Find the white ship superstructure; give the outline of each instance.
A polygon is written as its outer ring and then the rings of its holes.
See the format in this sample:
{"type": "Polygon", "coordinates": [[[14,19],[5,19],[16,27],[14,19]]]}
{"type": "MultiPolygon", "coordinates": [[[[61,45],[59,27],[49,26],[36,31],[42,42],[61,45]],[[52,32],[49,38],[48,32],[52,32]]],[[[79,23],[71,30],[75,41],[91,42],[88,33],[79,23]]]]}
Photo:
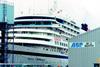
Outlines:
{"type": "Polygon", "coordinates": [[[20,64],[20,63],[24,64],[27,63],[25,64],[40,65],[50,65],[51,67],[55,67],[59,65],[59,66],[66,67],[67,67],[68,63],[68,40],[73,37],[78,35],[79,33],[79,29],[80,29],[73,20],[69,22],[59,18],[54,17],[40,16],[21,16],[23,17],[19,17],[15,18],[14,27],[14,29],[9,29],[9,35],[8,33],[9,38],[8,43],[9,41],[8,49],[9,47],[8,54],[9,52],[8,60],[9,64],[10,62],[11,64],[13,59],[14,63],[16,63],[20,64]],[[14,36],[14,40],[13,38],[14,36]]]}

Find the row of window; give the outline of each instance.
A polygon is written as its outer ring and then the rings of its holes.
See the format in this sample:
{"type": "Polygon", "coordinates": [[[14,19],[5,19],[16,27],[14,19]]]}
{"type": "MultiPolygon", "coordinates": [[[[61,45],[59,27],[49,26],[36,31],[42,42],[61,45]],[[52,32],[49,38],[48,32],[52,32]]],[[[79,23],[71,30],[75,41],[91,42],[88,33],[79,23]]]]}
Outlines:
{"type": "MultiPolygon", "coordinates": [[[[30,64],[31,65],[24,64],[26,65],[22,64],[10,64],[6,65],[8,64],[4,65],[3,64],[1,65],[0,66],[1,67],[51,67],[51,65],[32,65],[30,64]]],[[[32,59],[32,58],[31,57],[31,59],[32,59]]]]}
{"type": "MultiPolygon", "coordinates": [[[[68,41],[68,38],[67,38],[63,36],[59,36],[55,34],[47,33],[45,33],[41,32],[43,33],[37,32],[25,31],[14,31],[14,33],[25,34],[32,34],[45,35],[55,37],[61,38],[65,40],[63,41],[68,41]]],[[[67,35],[74,37],[72,36],[76,36],[74,35],[67,33],[67,35]]],[[[9,32],[9,33],[13,33],[11,32],[13,31],[9,32]]],[[[64,35],[66,35],[65,33],[64,35]]]]}
{"type": "MultiPolygon", "coordinates": [[[[41,33],[40,32],[36,32],[26,31],[14,31],[15,34],[16,33],[22,33],[26,34],[24,33],[29,34],[39,34],[42,35],[40,34],[44,35],[53,36],[59,36],[51,33],[45,33],[41,32],[41,33]]],[[[38,28],[41,29],[50,29],[51,31],[51,29],[55,31],[61,33],[59,34],[63,34],[67,36],[68,35],[72,37],[76,36],[72,34],[66,32],[65,34],[65,32],[58,29],[59,28],[53,28],[55,29],[51,28],[38,28]]],[[[9,32],[12,33],[13,31],[9,32]]]]}
{"type": "MultiPolygon", "coordinates": [[[[38,46],[31,45],[25,44],[27,45],[23,44],[21,45],[24,46],[25,46],[33,48],[40,49],[42,48],[43,50],[48,51],[54,52],[63,53],[67,54],[68,53],[68,49],[59,48],[53,47],[48,47],[44,46],[44,47],[37,45],[38,46]]],[[[19,45],[19,44],[18,43],[18,45],[19,45]]]]}
{"type": "Polygon", "coordinates": [[[67,47],[69,46],[65,43],[60,42],[56,41],[55,40],[55,45],[59,45],[62,46],[67,47]]]}
{"type": "Polygon", "coordinates": [[[68,35],[72,37],[76,36],[69,33],[66,33],[66,35],[68,35]]]}
{"type": "MultiPolygon", "coordinates": [[[[43,48],[43,50],[47,51],[56,52],[63,53],[61,52],[66,53],[68,52],[68,49],[57,48],[51,47],[41,47],[43,48]]],[[[38,48],[42,46],[32,46],[32,45],[28,47],[31,47],[37,48],[40,49],[38,48]]],[[[27,46],[28,46],[28,45],[27,44],[27,46]]]]}
{"type": "Polygon", "coordinates": [[[64,53],[68,53],[68,49],[65,49],[53,48],[44,47],[43,50],[48,51],[54,52],[58,52],[64,54],[64,53]]]}
{"type": "MultiPolygon", "coordinates": [[[[49,33],[43,33],[37,32],[25,31],[14,31],[14,33],[18,33],[29,34],[38,34],[49,35],[49,36],[53,34],[49,33]]],[[[8,33],[13,33],[13,31],[12,31],[8,33]]]]}
{"type": "Polygon", "coordinates": [[[69,34],[70,36],[75,37],[75,35],[69,34]]]}
{"type": "MultiPolygon", "coordinates": [[[[80,28],[68,22],[66,24],[71,26],[72,27],[76,29],[78,29],[80,28]]],[[[72,20],[71,22],[73,22],[72,20]]]]}
{"type": "MultiPolygon", "coordinates": [[[[55,34],[42,32],[38,32],[26,31],[14,31],[14,33],[18,33],[29,34],[41,34],[39,35],[43,34],[42,35],[54,36],[61,37],[55,34]]],[[[8,32],[11,33],[13,33],[13,31],[8,32]]],[[[65,35],[66,35],[66,34],[65,33],[65,35]]],[[[69,35],[70,35],[70,34],[69,33],[69,35]]]]}
{"type": "MultiPolygon", "coordinates": [[[[76,36],[74,35],[73,35],[69,33],[65,33],[65,32],[57,28],[53,28],[49,27],[48,28],[42,27],[43,28],[38,27],[40,28],[37,27],[32,29],[47,29],[51,30],[55,32],[60,32],[58,33],[63,34],[71,36],[76,36]]],[[[51,36],[53,34],[49,33],[44,33],[51,36]]],[[[79,33],[78,32],[78,34],[79,34],[79,33]]]]}
{"type": "Polygon", "coordinates": [[[28,25],[32,24],[37,25],[51,25],[52,23],[52,21],[41,21],[43,22],[39,21],[19,21],[15,22],[15,25],[28,25]]]}
{"type": "MultiPolygon", "coordinates": [[[[51,30],[55,32],[59,32],[61,34],[65,34],[67,36],[68,35],[73,37],[76,36],[69,33],[66,32],[66,33],[63,31],[57,28],[50,28],[52,27],[45,28],[41,27],[43,28],[35,28],[38,29],[47,29],[51,30]]],[[[75,34],[76,33],[78,34],[80,33],[73,30],[75,34]]],[[[47,33],[50,35],[53,35],[49,33],[47,33]]],[[[71,31],[72,33],[72,28],[71,31]]],[[[69,29],[70,31],[70,28],[69,29]]]]}
{"type": "Polygon", "coordinates": [[[66,27],[62,25],[62,29],[63,28],[69,31],[74,33],[78,34],[80,33],[76,31],[66,27]]]}
{"type": "MultiPolygon", "coordinates": [[[[69,33],[66,32],[66,33],[63,31],[57,28],[46,28],[52,30],[56,32],[60,32],[58,33],[63,34],[67,36],[68,35],[73,37],[76,36],[69,33]]],[[[79,32],[76,33],[79,34],[79,32]]],[[[70,28],[69,27],[69,29],[70,29],[70,28]]]]}

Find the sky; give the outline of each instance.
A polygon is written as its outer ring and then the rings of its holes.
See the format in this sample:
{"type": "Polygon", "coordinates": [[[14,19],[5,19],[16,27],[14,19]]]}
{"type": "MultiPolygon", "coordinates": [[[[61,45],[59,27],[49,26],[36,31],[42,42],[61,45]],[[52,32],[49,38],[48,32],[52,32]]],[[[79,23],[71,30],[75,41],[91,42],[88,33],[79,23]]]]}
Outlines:
{"type": "Polygon", "coordinates": [[[66,19],[64,20],[69,19],[74,20],[78,26],[81,26],[82,23],[87,23],[89,27],[90,30],[100,27],[100,6],[99,8],[100,4],[100,0],[7,0],[10,2],[14,2],[14,17],[26,15],[43,15],[56,16],[62,18],[66,19]]]}

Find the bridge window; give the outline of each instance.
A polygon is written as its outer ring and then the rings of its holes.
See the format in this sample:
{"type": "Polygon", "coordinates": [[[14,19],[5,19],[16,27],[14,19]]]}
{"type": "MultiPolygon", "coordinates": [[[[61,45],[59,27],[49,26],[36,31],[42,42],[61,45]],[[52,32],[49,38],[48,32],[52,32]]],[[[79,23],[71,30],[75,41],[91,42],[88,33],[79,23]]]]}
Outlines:
{"type": "Polygon", "coordinates": [[[51,22],[45,21],[42,23],[45,25],[51,25],[51,22]]]}
{"type": "Polygon", "coordinates": [[[43,24],[42,23],[38,21],[34,24],[39,25],[43,24]]]}

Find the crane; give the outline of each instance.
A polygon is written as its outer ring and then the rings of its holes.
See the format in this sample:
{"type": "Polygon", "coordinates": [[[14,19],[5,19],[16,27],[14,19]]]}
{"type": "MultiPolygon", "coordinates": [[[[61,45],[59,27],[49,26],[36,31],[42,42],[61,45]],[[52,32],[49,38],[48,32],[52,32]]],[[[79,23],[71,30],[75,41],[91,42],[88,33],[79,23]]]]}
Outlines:
{"type": "Polygon", "coordinates": [[[8,46],[7,48],[8,41],[7,43],[8,39],[7,41],[8,37],[7,39],[8,35],[7,28],[6,15],[7,11],[6,13],[7,9],[5,2],[7,1],[3,0],[0,0],[3,2],[1,3],[0,3],[2,7],[2,9],[1,9],[3,13],[2,14],[2,18],[0,18],[1,19],[3,20],[0,22],[1,38],[1,56],[0,63],[7,63],[7,52],[8,46]]]}
{"type": "MultiPolygon", "coordinates": [[[[2,13],[1,14],[0,21],[0,25],[1,37],[1,41],[0,46],[1,44],[0,50],[1,54],[0,55],[0,63],[8,63],[8,29],[10,29],[14,24],[13,22],[12,24],[13,20],[11,19],[15,19],[13,17],[13,12],[9,14],[10,11],[13,10],[13,7],[6,3],[8,2],[5,0],[0,0],[0,10],[2,13]],[[10,8],[8,10],[8,7],[12,7],[10,8]]],[[[5,67],[4,65],[3,67],[5,67]]],[[[14,27],[13,26],[13,28],[14,28],[14,27]]]]}

